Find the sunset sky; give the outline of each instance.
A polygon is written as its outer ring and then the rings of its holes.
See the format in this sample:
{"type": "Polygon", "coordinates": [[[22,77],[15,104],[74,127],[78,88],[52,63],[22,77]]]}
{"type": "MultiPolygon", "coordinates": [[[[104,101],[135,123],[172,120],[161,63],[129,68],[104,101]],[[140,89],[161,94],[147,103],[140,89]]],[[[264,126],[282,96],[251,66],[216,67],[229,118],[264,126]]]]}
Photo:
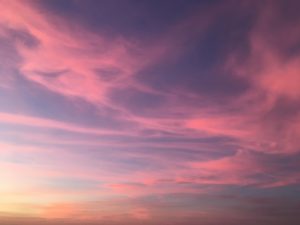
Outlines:
{"type": "Polygon", "coordinates": [[[55,0],[0,0],[0,225],[208,225],[300,225],[300,1],[285,0],[55,0]]]}

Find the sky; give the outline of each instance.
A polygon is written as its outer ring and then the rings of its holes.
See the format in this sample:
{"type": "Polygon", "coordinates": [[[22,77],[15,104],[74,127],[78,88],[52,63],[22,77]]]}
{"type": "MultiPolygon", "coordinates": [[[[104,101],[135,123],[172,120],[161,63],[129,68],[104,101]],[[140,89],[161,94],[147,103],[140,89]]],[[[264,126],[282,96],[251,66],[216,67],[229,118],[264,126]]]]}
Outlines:
{"type": "Polygon", "coordinates": [[[129,0],[0,0],[0,225],[7,225],[105,225],[267,225],[300,225],[300,1],[294,0],[129,0]]]}

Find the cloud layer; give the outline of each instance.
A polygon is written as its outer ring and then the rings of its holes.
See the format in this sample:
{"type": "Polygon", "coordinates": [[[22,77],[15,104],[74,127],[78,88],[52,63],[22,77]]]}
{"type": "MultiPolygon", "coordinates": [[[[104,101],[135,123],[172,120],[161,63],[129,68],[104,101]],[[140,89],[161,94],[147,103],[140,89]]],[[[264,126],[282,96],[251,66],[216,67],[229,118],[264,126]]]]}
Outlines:
{"type": "Polygon", "coordinates": [[[298,224],[300,169],[300,91],[299,87],[300,75],[300,32],[296,29],[300,24],[298,10],[300,6],[296,1],[228,2],[144,1],[140,2],[130,1],[14,1],[0,1],[4,6],[0,10],[0,197],[0,223],[21,224],[74,224],[78,223],[93,224],[101,222],[109,224],[200,224],[220,224],[220,220],[232,224],[298,224]]]}

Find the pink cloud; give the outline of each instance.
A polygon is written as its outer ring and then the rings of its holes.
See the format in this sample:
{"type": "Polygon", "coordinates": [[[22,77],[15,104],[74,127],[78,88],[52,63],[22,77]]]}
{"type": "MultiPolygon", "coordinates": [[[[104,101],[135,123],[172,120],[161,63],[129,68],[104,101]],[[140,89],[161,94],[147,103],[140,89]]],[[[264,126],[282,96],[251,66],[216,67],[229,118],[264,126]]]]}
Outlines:
{"type": "Polygon", "coordinates": [[[151,216],[149,212],[150,211],[145,208],[143,208],[139,207],[141,208],[136,208],[131,211],[130,214],[133,218],[140,220],[149,220],[151,216]]]}
{"type": "Polygon", "coordinates": [[[105,102],[105,98],[104,94],[107,88],[112,85],[103,80],[99,74],[95,74],[95,69],[110,70],[117,70],[119,74],[114,82],[117,85],[119,79],[132,73],[136,63],[131,55],[129,55],[129,49],[135,46],[120,38],[106,38],[102,36],[91,33],[83,28],[76,25],[67,23],[57,16],[39,11],[33,3],[28,1],[25,3],[18,1],[11,1],[5,8],[1,10],[1,22],[11,28],[24,30],[29,33],[39,41],[38,45],[33,48],[29,48],[21,43],[17,43],[17,48],[23,60],[20,66],[20,70],[27,79],[40,84],[50,90],[66,96],[80,97],[88,101],[95,102],[105,102]],[[42,75],[46,73],[60,73],[62,71],[61,76],[54,77],[42,75]],[[11,12],[23,12],[16,14],[11,12]]]}
{"type": "Polygon", "coordinates": [[[83,133],[100,135],[107,134],[116,134],[119,132],[117,131],[112,131],[104,129],[93,128],[89,127],[85,127],[65,122],[48,119],[29,116],[16,114],[4,113],[0,113],[0,122],[2,123],[20,125],[44,128],[53,129],[58,129],[67,131],[72,132],[76,132],[83,133]]]}
{"type": "MultiPolygon", "coordinates": [[[[281,10],[277,4],[267,4],[260,13],[256,24],[250,33],[249,38],[249,53],[243,61],[238,59],[242,56],[239,52],[232,52],[233,57],[228,60],[228,69],[236,75],[246,78],[252,86],[251,90],[239,99],[235,104],[245,108],[249,114],[243,115],[245,121],[250,120],[257,124],[256,128],[252,135],[262,146],[264,141],[269,142],[272,147],[268,149],[272,152],[291,153],[299,151],[300,143],[298,139],[300,132],[298,124],[300,120],[297,104],[299,104],[300,98],[300,94],[298,86],[299,81],[300,59],[299,55],[289,53],[289,49],[293,49],[299,39],[300,33],[293,28],[300,22],[287,19],[282,20],[281,10]]],[[[268,148],[264,150],[262,147],[262,150],[267,152],[268,148]]]]}
{"type": "Polygon", "coordinates": [[[264,173],[264,169],[263,166],[256,162],[255,158],[246,152],[241,151],[236,154],[232,156],[225,157],[220,159],[208,161],[191,163],[191,167],[195,169],[199,174],[199,178],[195,181],[201,183],[215,184],[236,185],[243,185],[256,184],[258,180],[249,176],[257,174],[264,173]]]}
{"type": "MultiPolygon", "coordinates": [[[[300,100],[299,82],[300,58],[296,56],[286,57],[283,49],[292,46],[300,35],[289,26],[272,32],[281,40],[281,33],[287,32],[289,36],[286,42],[276,48],[277,39],[269,41],[267,33],[271,22],[277,17],[271,13],[262,13],[249,36],[249,55],[243,55],[245,60],[239,60],[241,52],[233,52],[223,65],[216,65],[221,72],[229,72],[238,77],[243,77],[249,84],[249,89],[239,96],[231,97],[228,102],[215,104],[205,97],[184,89],[167,91],[155,90],[146,84],[140,83],[135,77],[138,72],[163,60],[174,60],[202,38],[217,16],[227,8],[222,4],[202,14],[197,9],[184,20],[172,26],[156,40],[148,43],[140,43],[118,36],[108,37],[101,33],[94,33],[61,17],[39,9],[34,2],[9,1],[0,12],[2,16],[0,20],[0,35],[4,37],[8,35],[4,28],[23,30],[37,39],[37,45],[30,47],[19,41],[15,42],[16,48],[22,59],[17,67],[26,79],[69,100],[82,99],[94,105],[100,112],[103,106],[113,109],[110,117],[135,123],[123,129],[105,128],[99,126],[85,126],[54,119],[18,114],[0,112],[0,123],[10,128],[21,125],[24,130],[12,131],[13,140],[3,137],[0,142],[1,176],[6,184],[0,193],[18,194],[18,198],[35,196],[47,198],[37,209],[41,210],[36,215],[50,219],[74,218],[96,221],[116,217],[119,223],[123,219],[147,222],[155,217],[155,213],[141,202],[130,205],[134,198],[154,195],[159,197],[172,194],[203,194],[214,193],[226,185],[243,186],[253,186],[257,188],[268,188],[292,185],[300,182],[298,173],[290,173],[281,164],[287,162],[286,157],[292,157],[299,153],[300,148],[300,115],[297,106],[300,100]],[[163,99],[162,104],[152,108],[156,113],[144,115],[136,113],[110,97],[110,92],[133,87],[137,90],[135,95],[154,94],[163,99]],[[38,181],[59,178],[87,179],[100,183],[96,187],[77,190],[41,185],[38,181]],[[117,205],[106,210],[102,204],[83,202],[75,196],[95,200],[107,198],[106,204],[110,201],[117,205]],[[27,145],[8,144],[19,139],[32,143],[27,145]],[[57,129],[70,135],[65,138],[56,133],[57,129]],[[125,201],[112,201],[115,197],[124,195],[125,201]],[[60,199],[48,200],[54,197],[65,198],[65,203],[60,199]],[[108,78],[104,76],[106,72],[113,74],[108,78]],[[265,155],[275,163],[264,160],[265,155]],[[38,128],[38,131],[31,132],[31,128],[38,128]],[[126,204],[131,206],[125,209],[121,207],[126,204]],[[222,186],[218,188],[209,186],[222,186]]],[[[5,76],[1,86],[10,87],[14,81],[5,76]]],[[[203,210],[204,217],[209,215],[203,210]]],[[[4,130],[0,133],[10,134],[4,130]]]]}

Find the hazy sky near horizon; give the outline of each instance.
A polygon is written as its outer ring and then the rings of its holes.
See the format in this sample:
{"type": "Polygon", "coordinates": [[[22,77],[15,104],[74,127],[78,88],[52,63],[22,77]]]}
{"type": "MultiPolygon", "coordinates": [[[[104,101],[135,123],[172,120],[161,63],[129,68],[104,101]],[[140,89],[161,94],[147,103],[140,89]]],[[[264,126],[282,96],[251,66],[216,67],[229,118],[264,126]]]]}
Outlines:
{"type": "Polygon", "coordinates": [[[7,225],[74,225],[78,224],[135,225],[241,225],[300,225],[300,2],[296,0],[208,0],[18,0],[0,0],[0,224],[7,225]]]}

